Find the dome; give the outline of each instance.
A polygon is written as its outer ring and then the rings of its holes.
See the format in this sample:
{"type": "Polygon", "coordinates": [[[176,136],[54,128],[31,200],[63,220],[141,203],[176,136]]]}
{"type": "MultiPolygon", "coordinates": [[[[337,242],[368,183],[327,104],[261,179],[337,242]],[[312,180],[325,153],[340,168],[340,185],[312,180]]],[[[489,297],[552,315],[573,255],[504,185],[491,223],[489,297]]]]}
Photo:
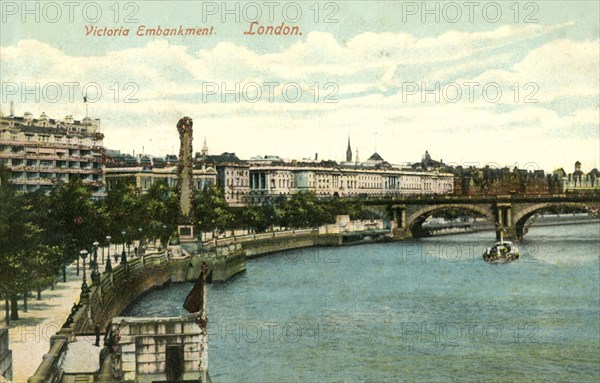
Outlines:
{"type": "Polygon", "coordinates": [[[377,153],[375,153],[366,161],[373,162],[380,162],[384,161],[382,157],[377,153]]]}

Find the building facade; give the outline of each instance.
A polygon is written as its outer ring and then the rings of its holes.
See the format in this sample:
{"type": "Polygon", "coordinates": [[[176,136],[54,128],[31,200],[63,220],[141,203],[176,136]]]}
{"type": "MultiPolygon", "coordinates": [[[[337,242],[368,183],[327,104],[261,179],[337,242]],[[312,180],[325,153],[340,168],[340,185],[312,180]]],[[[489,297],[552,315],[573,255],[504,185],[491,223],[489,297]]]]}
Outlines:
{"type": "Polygon", "coordinates": [[[575,161],[573,172],[568,174],[561,168],[554,171],[554,175],[559,178],[562,191],[565,192],[569,191],[578,192],[582,192],[596,190],[600,189],[600,172],[596,167],[587,173],[581,170],[582,165],[580,161],[575,161]]]}
{"type": "Polygon", "coordinates": [[[59,183],[68,181],[77,177],[81,179],[84,185],[91,187],[94,197],[99,198],[105,196],[104,179],[102,162],[103,140],[104,136],[100,131],[100,121],[86,117],[80,121],[76,120],[70,115],[66,116],[64,120],[51,119],[44,113],[38,118],[34,118],[30,113],[26,113],[21,117],[13,116],[12,111],[10,116],[0,115],[0,161],[12,171],[13,175],[11,182],[15,184],[19,191],[30,192],[41,190],[47,192],[59,183]]]}
{"type": "Polygon", "coordinates": [[[230,207],[241,207],[247,205],[250,192],[250,176],[249,169],[250,167],[248,163],[239,159],[234,153],[229,153],[225,152],[220,155],[209,155],[207,146],[205,142],[201,153],[197,153],[195,157],[195,166],[207,166],[215,169],[217,173],[217,184],[223,191],[226,201],[230,207]]]}
{"type": "Polygon", "coordinates": [[[344,197],[373,196],[386,196],[416,194],[449,194],[453,192],[454,185],[453,174],[439,171],[419,171],[392,166],[383,160],[378,154],[374,154],[366,162],[353,165],[349,161],[339,164],[333,161],[310,162],[284,161],[267,162],[263,160],[251,160],[249,172],[250,178],[250,193],[247,202],[260,203],[266,199],[281,196],[286,196],[299,192],[311,192],[323,197],[334,196],[344,197]]]}
{"type": "MultiPolygon", "coordinates": [[[[165,182],[169,187],[176,188],[177,184],[177,160],[175,156],[157,157],[142,155],[137,157],[127,154],[122,154],[117,151],[107,151],[105,158],[105,168],[106,190],[110,191],[119,183],[124,181],[133,183],[140,194],[146,193],[155,182],[165,182]]],[[[193,169],[194,188],[200,190],[210,187],[217,184],[217,171],[213,168],[209,166],[198,166],[193,169]]]]}

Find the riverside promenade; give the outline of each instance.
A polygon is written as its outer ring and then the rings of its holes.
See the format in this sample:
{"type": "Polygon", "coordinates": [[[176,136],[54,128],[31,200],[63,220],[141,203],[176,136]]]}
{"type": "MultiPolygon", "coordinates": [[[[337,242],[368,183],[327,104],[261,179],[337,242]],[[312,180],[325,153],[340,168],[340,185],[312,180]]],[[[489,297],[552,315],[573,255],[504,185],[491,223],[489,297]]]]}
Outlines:
{"type": "MultiPolygon", "coordinates": [[[[74,303],[78,302],[81,289],[82,277],[76,275],[76,264],[67,267],[67,283],[57,282],[54,290],[47,289],[42,294],[42,300],[38,301],[35,297],[28,299],[28,312],[23,311],[22,300],[20,300],[19,320],[10,322],[9,333],[9,346],[12,351],[13,363],[13,383],[26,383],[28,377],[34,374],[43,357],[48,351],[50,343],[50,337],[58,331],[66,320],[71,308],[74,303]]],[[[0,318],[5,322],[4,309],[4,303],[2,301],[0,318]]]]}

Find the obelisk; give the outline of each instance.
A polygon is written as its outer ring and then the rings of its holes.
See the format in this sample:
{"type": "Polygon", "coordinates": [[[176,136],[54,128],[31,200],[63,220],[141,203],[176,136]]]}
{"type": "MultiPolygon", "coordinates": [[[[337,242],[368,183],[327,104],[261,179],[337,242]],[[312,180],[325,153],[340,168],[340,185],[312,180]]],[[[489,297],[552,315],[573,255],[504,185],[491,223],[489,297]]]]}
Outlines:
{"type": "Polygon", "coordinates": [[[177,124],[177,128],[179,133],[180,143],[177,186],[179,201],[179,218],[178,233],[181,242],[189,242],[194,241],[193,222],[193,150],[192,146],[193,122],[190,117],[183,117],[177,124]]]}

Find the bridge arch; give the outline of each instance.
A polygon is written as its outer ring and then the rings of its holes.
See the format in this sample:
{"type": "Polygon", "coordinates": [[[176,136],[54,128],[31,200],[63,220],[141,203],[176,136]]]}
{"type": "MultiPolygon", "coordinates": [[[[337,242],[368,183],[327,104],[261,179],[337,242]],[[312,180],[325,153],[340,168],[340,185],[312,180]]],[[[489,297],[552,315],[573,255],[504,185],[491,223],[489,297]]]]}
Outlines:
{"type": "Polygon", "coordinates": [[[587,208],[593,205],[592,203],[578,202],[547,202],[543,203],[539,203],[530,205],[515,213],[513,217],[514,228],[516,232],[516,237],[521,240],[527,231],[526,228],[526,224],[528,220],[540,212],[546,209],[554,207],[574,207],[587,208]]]}
{"type": "Polygon", "coordinates": [[[406,221],[406,226],[413,234],[413,236],[418,236],[417,233],[420,227],[427,218],[429,216],[435,212],[450,209],[460,209],[475,212],[483,216],[494,224],[495,222],[495,216],[489,207],[481,205],[469,204],[444,204],[440,205],[430,205],[421,207],[409,215],[406,221]]]}

